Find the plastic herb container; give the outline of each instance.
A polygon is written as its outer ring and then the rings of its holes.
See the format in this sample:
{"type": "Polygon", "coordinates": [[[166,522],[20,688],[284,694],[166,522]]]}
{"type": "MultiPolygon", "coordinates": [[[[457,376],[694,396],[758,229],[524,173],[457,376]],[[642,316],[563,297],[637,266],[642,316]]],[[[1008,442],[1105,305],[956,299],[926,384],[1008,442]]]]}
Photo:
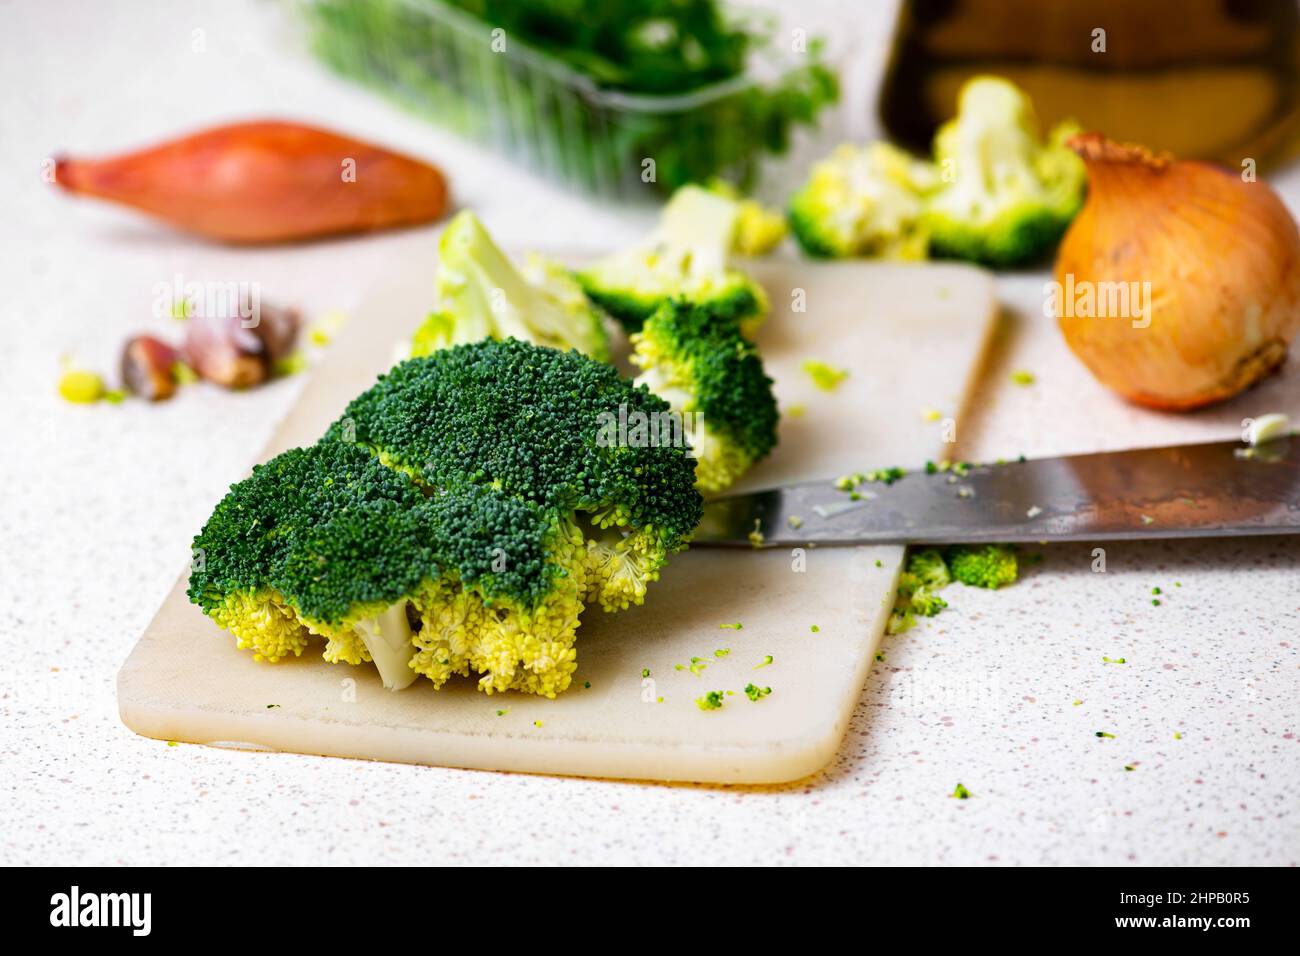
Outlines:
{"type": "Polygon", "coordinates": [[[338,73],[365,83],[428,119],[495,148],[533,170],[602,198],[630,197],[652,188],[664,193],[684,183],[719,176],[743,187],[750,186],[762,156],[786,151],[793,125],[815,123],[821,110],[838,98],[834,73],[821,61],[815,43],[805,55],[777,50],[772,44],[754,51],[747,73],[681,94],[652,95],[604,89],[565,62],[512,36],[494,35],[492,25],[438,0],[303,0],[298,5],[307,24],[313,53],[338,73]]]}

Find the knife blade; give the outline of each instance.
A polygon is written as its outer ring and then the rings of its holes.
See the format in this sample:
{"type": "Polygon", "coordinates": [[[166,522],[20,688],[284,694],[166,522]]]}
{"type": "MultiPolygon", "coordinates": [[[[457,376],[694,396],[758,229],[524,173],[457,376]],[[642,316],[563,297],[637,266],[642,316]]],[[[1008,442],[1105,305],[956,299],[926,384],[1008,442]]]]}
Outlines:
{"type": "Polygon", "coordinates": [[[886,543],[917,544],[1092,540],[1300,533],[1300,436],[1288,436],[1252,447],[1231,441],[1035,459],[957,469],[909,472],[891,483],[866,480],[853,491],[840,489],[832,479],[709,500],[691,546],[763,547],[886,543]]]}

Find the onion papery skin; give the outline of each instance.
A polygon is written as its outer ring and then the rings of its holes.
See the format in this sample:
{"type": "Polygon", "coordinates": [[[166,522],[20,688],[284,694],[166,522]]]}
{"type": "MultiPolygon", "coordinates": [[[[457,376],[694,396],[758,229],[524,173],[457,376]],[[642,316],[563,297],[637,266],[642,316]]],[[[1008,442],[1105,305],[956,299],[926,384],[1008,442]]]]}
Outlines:
{"type": "Polygon", "coordinates": [[[1300,235],[1293,217],[1268,185],[1213,166],[1153,154],[1139,146],[1115,144],[1089,132],[1069,141],[1088,166],[1088,198],[1060,244],[1054,275],[1059,289],[1092,290],[1115,289],[1107,283],[1130,283],[1131,302],[1147,302],[1146,315],[1131,307],[1127,316],[1073,315],[1062,294],[1056,319],[1070,348],[1099,381],[1134,403],[1162,410],[1189,410],[1231,398],[1277,369],[1285,359],[1289,342],[1300,326],[1300,235]]]}

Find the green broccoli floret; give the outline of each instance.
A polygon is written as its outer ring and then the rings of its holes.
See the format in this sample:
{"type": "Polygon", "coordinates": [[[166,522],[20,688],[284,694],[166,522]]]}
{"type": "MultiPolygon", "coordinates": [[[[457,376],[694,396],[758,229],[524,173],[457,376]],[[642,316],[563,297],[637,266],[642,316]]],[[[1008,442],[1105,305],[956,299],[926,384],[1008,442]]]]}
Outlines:
{"type": "Polygon", "coordinates": [[[326,639],[324,657],[332,662],[375,663],[387,687],[401,688],[422,674],[440,686],[453,674],[476,673],[485,692],[513,689],[553,697],[568,686],[576,666],[575,635],[585,603],[595,600],[611,611],[640,601],[670,554],[684,548],[702,512],[691,462],[683,449],[601,444],[599,422],[628,408],[667,412],[667,404],[619,377],[614,369],[581,356],[509,340],[454,347],[398,365],[353,403],[317,446],[285,452],[233,487],[196,539],[190,598],[264,661],[300,655],[315,635],[326,639]]]}
{"type": "Polygon", "coordinates": [[[943,556],[937,549],[926,549],[912,555],[909,560],[908,571],[917,577],[922,585],[928,589],[937,591],[951,582],[952,578],[943,556]]]}
{"type": "Polygon", "coordinates": [[[232,488],[194,543],[204,554],[203,568],[191,574],[190,597],[260,659],[271,661],[302,653],[314,635],[326,639],[323,657],[333,663],[374,663],[388,689],[404,689],[422,673],[440,687],[452,673],[480,672],[484,690],[518,689],[551,695],[563,689],[576,666],[572,643],[584,597],[585,555],[580,539],[565,538],[570,531],[537,505],[473,485],[427,497],[408,476],[388,468],[359,445],[325,441],[310,448],[292,450],[255,469],[253,476],[232,488]]]}
{"type": "Polygon", "coordinates": [[[838,147],[830,156],[814,165],[808,181],[790,198],[789,219],[796,239],[810,256],[833,258],[861,256],[908,260],[926,258],[928,237],[923,225],[924,195],[938,183],[937,173],[931,166],[886,143],[880,142],[861,148],[848,144],[838,147]]]}
{"type": "Polygon", "coordinates": [[[602,311],[589,300],[565,266],[536,254],[530,254],[521,272],[509,261],[472,212],[462,211],[448,225],[441,236],[435,284],[439,306],[415,333],[412,344],[412,356],[419,357],[448,346],[490,339],[514,338],[560,349],[574,348],[603,362],[609,358],[608,339],[602,311]]]}
{"type": "Polygon", "coordinates": [[[737,325],[717,321],[706,308],[689,302],[673,301],[661,306],[632,337],[634,351],[630,360],[643,370],[635,381],[663,399],[681,416],[684,436],[696,457],[696,484],[702,491],[715,492],[727,487],[776,446],[779,414],[772,390],[772,380],[766,375],[757,350],[741,333],[737,325]]]}
{"type": "Polygon", "coordinates": [[[765,316],[769,305],[764,291],[751,277],[727,264],[736,234],[740,207],[734,201],[693,184],[677,190],[665,206],[657,229],[637,247],[598,261],[575,273],[587,295],[631,332],[639,331],[642,325],[667,299],[686,299],[705,308],[718,319],[737,323],[749,334],[765,316]]]}
{"type": "Polygon", "coordinates": [[[436,533],[425,498],[406,476],[386,469],[359,447],[337,444],[289,451],[255,469],[249,478],[233,486],[194,541],[196,564],[190,580],[189,597],[255,655],[270,662],[301,654],[313,634],[327,638],[326,659],[376,662],[386,686],[403,687],[416,677],[405,665],[412,652],[404,604],[437,576],[434,540],[436,533]],[[407,659],[394,661],[390,648],[400,657],[405,644],[407,659]]]}
{"type": "Polygon", "coordinates": [[[947,559],[953,579],[967,585],[995,589],[1015,582],[1019,570],[1015,551],[1010,546],[991,544],[992,545],[954,546],[948,550],[947,559]]]}
{"type": "Polygon", "coordinates": [[[941,555],[931,549],[911,556],[907,568],[900,576],[897,587],[895,603],[887,628],[889,634],[897,634],[914,627],[917,616],[933,617],[949,605],[938,593],[950,580],[941,555]]]}
{"type": "Polygon", "coordinates": [[[914,627],[917,617],[933,617],[949,605],[938,593],[954,580],[973,586],[995,588],[1015,582],[1017,573],[1016,555],[1010,547],[999,545],[951,546],[944,552],[932,548],[912,553],[898,582],[895,601],[887,626],[887,633],[897,634],[914,627]]]}
{"type": "Polygon", "coordinates": [[[887,629],[890,634],[900,633],[914,626],[916,616],[933,617],[949,605],[938,592],[953,581],[943,555],[936,549],[927,549],[910,555],[906,569],[900,576],[897,588],[895,603],[887,629]]]}
{"type": "Polygon", "coordinates": [[[405,471],[428,488],[448,488],[467,483],[489,485],[508,496],[528,499],[561,516],[586,543],[590,596],[609,610],[639,604],[670,554],[684,547],[702,514],[701,496],[691,488],[695,469],[688,447],[645,441],[619,431],[618,422],[641,419],[656,421],[671,417],[668,403],[623,379],[614,368],[579,356],[509,340],[460,347],[398,365],[349,405],[326,437],[353,440],[375,451],[386,465],[405,471]]]}
{"type": "Polygon", "coordinates": [[[1047,253],[1058,241],[1082,205],[1086,178],[1082,161],[1063,143],[1078,128],[1069,123],[1056,127],[1045,143],[1039,139],[1032,105],[1023,92],[1006,80],[985,76],[971,79],[960,92],[958,115],[940,128],[934,140],[934,158],[943,181],[928,199],[923,224],[929,230],[931,254],[1005,267],[1032,262],[1047,253]]]}

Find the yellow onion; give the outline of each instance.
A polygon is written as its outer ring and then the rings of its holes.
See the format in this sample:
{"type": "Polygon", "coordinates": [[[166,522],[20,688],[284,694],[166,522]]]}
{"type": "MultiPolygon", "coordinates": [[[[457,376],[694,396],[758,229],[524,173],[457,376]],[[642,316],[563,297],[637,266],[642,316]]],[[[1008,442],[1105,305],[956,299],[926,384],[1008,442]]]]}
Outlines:
{"type": "Polygon", "coordinates": [[[1086,162],[1089,186],[1087,200],[1059,246],[1049,304],[1071,349],[1099,381],[1133,402],[1160,409],[1188,410],[1234,396],[1279,367],[1300,324],[1300,234],[1290,213],[1266,184],[1208,165],[1151,153],[1141,146],[1114,144],[1095,132],[1075,136],[1069,143],[1086,162]]]}

